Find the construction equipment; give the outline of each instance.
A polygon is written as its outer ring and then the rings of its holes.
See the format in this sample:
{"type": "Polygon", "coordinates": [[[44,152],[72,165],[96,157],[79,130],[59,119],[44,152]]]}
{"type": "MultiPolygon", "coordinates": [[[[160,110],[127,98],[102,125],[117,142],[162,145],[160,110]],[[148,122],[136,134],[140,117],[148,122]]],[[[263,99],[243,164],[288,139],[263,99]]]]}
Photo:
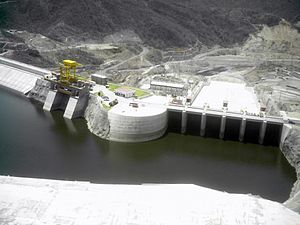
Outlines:
{"type": "Polygon", "coordinates": [[[77,67],[81,66],[83,66],[75,61],[71,60],[63,60],[63,64],[60,64],[60,82],[67,85],[77,82],[76,71],[77,67]]]}

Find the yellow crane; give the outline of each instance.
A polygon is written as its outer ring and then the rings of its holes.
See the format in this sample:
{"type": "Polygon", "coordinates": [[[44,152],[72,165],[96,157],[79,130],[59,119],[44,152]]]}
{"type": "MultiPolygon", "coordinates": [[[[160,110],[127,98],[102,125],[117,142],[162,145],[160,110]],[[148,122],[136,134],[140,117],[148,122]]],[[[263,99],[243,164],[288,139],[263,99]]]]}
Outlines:
{"type": "Polygon", "coordinates": [[[60,67],[60,81],[63,83],[68,84],[72,83],[77,82],[76,71],[77,67],[83,66],[75,61],[71,60],[63,60],[63,65],[61,62],[60,67]]]}

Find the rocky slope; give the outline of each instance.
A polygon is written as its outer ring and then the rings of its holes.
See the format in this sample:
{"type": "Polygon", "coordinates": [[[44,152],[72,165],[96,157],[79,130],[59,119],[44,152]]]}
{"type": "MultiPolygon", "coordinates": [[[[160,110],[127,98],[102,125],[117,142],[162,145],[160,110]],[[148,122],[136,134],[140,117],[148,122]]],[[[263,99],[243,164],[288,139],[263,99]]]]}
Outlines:
{"type": "Polygon", "coordinates": [[[279,25],[270,27],[265,25],[260,31],[250,35],[242,48],[242,52],[247,55],[255,55],[256,58],[269,60],[274,59],[287,59],[294,60],[300,58],[300,35],[297,29],[285,20],[281,20],[279,25]]]}
{"type": "Polygon", "coordinates": [[[9,17],[4,17],[6,26],[41,34],[61,41],[70,40],[104,39],[105,36],[125,30],[130,30],[137,34],[144,43],[161,48],[186,46],[197,43],[208,45],[231,45],[244,40],[248,35],[256,30],[259,24],[273,25],[278,23],[281,17],[293,22],[299,20],[299,5],[297,0],[269,0],[265,1],[255,0],[250,1],[242,0],[186,0],[182,1],[172,0],[86,0],[79,1],[73,0],[50,1],[46,0],[22,0],[15,4],[10,4],[11,9],[9,17]]]}
{"type": "Polygon", "coordinates": [[[295,168],[297,175],[297,179],[291,192],[289,200],[285,202],[285,205],[291,209],[300,213],[300,127],[298,126],[293,126],[283,145],[281,149],[283,153],[291,165],[295,168]]]}
{"type": "Polygon", "coordinates": [[[87,121],[88,127],[91,132],[100,137],[104,139],[108,139],[109,137],[110,125],[109,123],[107,111],[103,108],[102,109],[101,104],[97,96],[93,95],[90,95],[89,103],[85,111],[85,115],[84,116],[87,121]]]}
{"type": "Polygon", "coordinates": [[[300,43],[300,34],[294,26],[286,21],[282,20],[278,25],[270,27],[264,26],[262,30],[253,34],[252,33],[241,49],[241,55],[243,55],[254,61],[257,66],[255,70],[245,76],[245,79],[249,85],[254,86],[257,94],[259,98],[268,108],[267,112],[274,115],[279,115],[279,111],[281,110],[289,112],[299,112],[300,108],[300,101],[299,97],[300,93],[300,43]]]}

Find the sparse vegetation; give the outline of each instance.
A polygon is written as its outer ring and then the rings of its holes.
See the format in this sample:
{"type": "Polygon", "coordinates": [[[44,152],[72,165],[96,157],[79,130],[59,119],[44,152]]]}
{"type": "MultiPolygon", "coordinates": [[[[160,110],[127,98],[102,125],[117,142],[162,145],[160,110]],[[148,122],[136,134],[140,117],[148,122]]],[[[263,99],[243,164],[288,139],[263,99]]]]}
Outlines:
{"type": "Polygon", "coordinates": [[[221,1],[217,0],[203,1],[195,0],[189,1],[167,0],[159,0],[153,1],[141,0],[137,1],[131,0],[124,1],[108,0],[88,0],[76,1],[76,4],[70,4],[70,1],[64,0],[58,1],[44,1],[29,0],[25,1],[19,1],[12,13],[15,18],[15,25],[25,30],[33,30],[37,33],[41,33],[48,37],[64,42],[66,38],[71,41],[99,40],[116,32],[130,28],[141,38],[143,42],[156,48],[163,49],[170,47],[187,47],[197,42],[209,46],[215,45],[226,46],[244,41],[248,34],[257,30],[256,24],[274,25],[282,18],[289,20],[294,20],[299,13],[299,9],[298,0],[291,0],[287,1],[277,0],[268,1],[254,0],[250,1],[240,0],[225,0],[221,1]]]}

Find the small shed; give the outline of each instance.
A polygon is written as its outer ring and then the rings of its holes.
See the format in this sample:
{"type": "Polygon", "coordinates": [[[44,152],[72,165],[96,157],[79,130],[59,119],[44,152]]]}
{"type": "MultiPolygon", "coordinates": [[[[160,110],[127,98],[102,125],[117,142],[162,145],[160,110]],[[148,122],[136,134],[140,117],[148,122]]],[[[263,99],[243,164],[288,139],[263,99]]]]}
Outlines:
{"type": "Polygon", "coordinates": [[[107,85],[107,77],[105,75],[93,74],[91,76],[91,80],[95,82],[100,85],[105,85],[103,86],[107,85]]]}

